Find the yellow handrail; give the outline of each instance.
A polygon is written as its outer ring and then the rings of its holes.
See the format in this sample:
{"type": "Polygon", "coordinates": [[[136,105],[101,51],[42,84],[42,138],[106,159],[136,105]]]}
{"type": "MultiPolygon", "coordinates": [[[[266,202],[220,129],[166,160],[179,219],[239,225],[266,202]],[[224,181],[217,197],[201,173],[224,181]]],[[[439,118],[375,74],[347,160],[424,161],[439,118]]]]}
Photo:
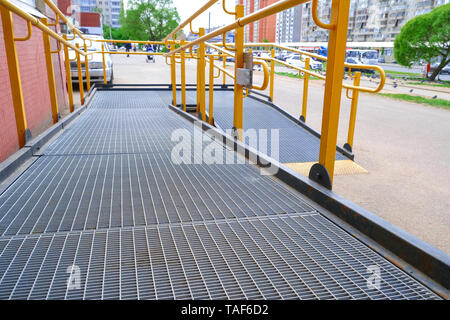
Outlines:
{"type": "Polygon", "coordinates": [[[227,10],[226,7],[226,0],[222,0],[222,7],[224,12],[230,15],[235,15],[236,13],[237,12],[232,12],[227,10]]]}
{"type": "Polygon", "coordinates": [[[269,73],[269,68],[266,62],[262,60],[255,59],[253,62],[256,65],[260,65],[263,67],[264,77],[263,83],[261,86],[257,86],[253,85],[253,89],[260,90],[264,90],[267,88],[269,81],[270,76],[269,73]]]}
{"type": "Polygon", "coordinates": [[[336,27],[336,23],[334,21],[334,23],[330,21],[330,24],[323,23],[318,17],[317,13],[318,7],[318,0],[312,0],[312,7],[311,12],[313,20],[316,24],[318,26],[324,29],[333,29],[336,27]]]}
{"type": "Polygon", "coordinates": [[[155,41],[137,40],[122,40],[104,39],[88,39],[88,40],[96,42],[116,43],[130,43],[149,44],[156,44],[163,45],[166,43],[162,41],[155,41]]]}
{"type": "Polygon", "coordinates": [[[23,37],[14,37],[14,41],[26,41],[30,39],[32,35],[32,27],[31,22],[27,20],[26,22],[27,24],[27,36],[23,37]]]}
{"type": "Polygon", "coordinates": [[[70,21],[59,9],[51,0],[43,0],[51,9],[55,14],[56,15],[56,19],[60,18],[69,28],[73,30],[73,33],[78,35],[80,38],[85,39],[85,38],[82,32],[75,27],[70,21]]]}
{"type": "Polygon", "coordinates": [[[13,12],[29,22],[36,27],[56,40],[63,43],[80,54],[84,56],[86,54],[82,50],[78,49],[72,44],[64,39],[59,35],[55,32],[49,28],[36,18],[21,9],[17,6],[10,2],[6,0],[0,0],[0,4],[12,12],[13,12]]]}
{"type": "MultiPolygon", "coordinates": [[[[380,75],[380,81],[379,85],[375,88],[363,87],[360,86],[356,87],[353,85],[347,84],[343,84],[344,88],[360,90],[359,91],[363,92],[374,93],[379,92],[383,88],[385,83],[386,77],[384,70],[380,67],[376,65],[360,65],[347,63],[343,63],[345,67],[349,68],[349,74],[351,73],[351,69],[357,69],[372,70],[377,71],[380,75]]],[[[327,57],[305,51],[284,46],[274,43],[249,43],[243,45],[246,47],[275,47],[284,50],[289,51],[314,58],[319,59],[317,60],[327,61],[327,57]]],[[[298,68],[291,65],[283,61],[277,59],[271,58],[258,58],[269,61],[273,59],[273,60],[288,67],[304,72],[317,77],[325,81],[325,77],[317,73],[309,72],[302,68],[298,68]]]]}

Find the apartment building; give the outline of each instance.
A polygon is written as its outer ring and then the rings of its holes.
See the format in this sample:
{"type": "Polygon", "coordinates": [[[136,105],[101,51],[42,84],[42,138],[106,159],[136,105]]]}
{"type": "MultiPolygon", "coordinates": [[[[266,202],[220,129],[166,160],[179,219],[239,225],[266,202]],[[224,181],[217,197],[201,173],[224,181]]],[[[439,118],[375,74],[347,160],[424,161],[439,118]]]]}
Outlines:
{"type": "Polygon", "coordinates": [[[103,23],[114,28],[116,28],[120,27],[119,18],[121,9],[122,1],[123,0],[96,0],[97,4],[97,7],[102,10],[101,11],[103,16],[103,23]]]}
{"type": "Polygon", "coordinates": [[[275,41],[279,43],[296,42],[301,42],[301,34],[302,6],[300,5],[284,11],[277,14],[276,23],[276,32],[275,41]]]}
{"type": "MultiPolygon", "coordinates": [[[[244,29],[244,36],[245,42],[261,42],[266,41],[271,42],[275,42],[276,38],[276,33],[277,15],[275,14],[245,26],[244,29]]],[[[270,5],[278,1],[279,0],[243,0],[244,10],[244,14],[247,15],[260,9],[270,5]]]]}
{"type": "Polygon", "coordinates": [[[103,23],[114,28],[120,27],[119,21],[119,17],[121,8],[122,0],[72,0],[73,7],[75,5],[75,10],[79,12],[89,12],[91,13],[98,12],[101,14],[103,23]]]}
{"type": "MultiPolygon", "coordinates": [[[[414,17],[429,12],[436,7],[450,2],[450,0],[351,0],[349,16],[348,35],[348,41],[360,42],[361,41],[393,41],[403,25],[409,20],[414,17]]],[[[310,42],[320,42],[328,40],[328,32],[316,26],[311,15],[312,3],[307,3],[303,5],[303,17],[302,22],[301,41],[310,42]]],[[[322,21],[329,21],[331,10],[331,1],[319,1],[318,15],[322,21]]]]}

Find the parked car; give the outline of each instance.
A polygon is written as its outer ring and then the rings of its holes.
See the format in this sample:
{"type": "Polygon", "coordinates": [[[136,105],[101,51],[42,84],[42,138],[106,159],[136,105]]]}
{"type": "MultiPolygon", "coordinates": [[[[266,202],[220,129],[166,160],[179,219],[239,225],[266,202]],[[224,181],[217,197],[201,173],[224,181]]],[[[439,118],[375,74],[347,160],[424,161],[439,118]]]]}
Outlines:
{"type": "Polygon", "coordinates": [[[265,59],[267,58],[271,58],[271,54],[266,52],[261,52],[260,57],[261,58],[265,59]]]}
{"type": "Polygon", "coordinates": [[[284,59],[284,57],[283,53],[279,52],[275,54],[275,57],[276,59],[284,61],[283,57],[284,59]]]}
{"type": "MultiPolygon", "coordinates": [[[[448,65],[447,65],[440,71],[439,75],[450,75],[450,66],[448,65]]],[[[430,66],[430,75],[434,72],[439,65],[439,63],[435,63],[430,66]]]]}
{"type": "Polygon", "coordinates": [[[286,61],[289,56],[292,55],[287,51],[285,50],[281,52],[279,56],[279,60],[286,61]]]}
{"type": "MultiPolygon", "coordinates": [[[[305,67],[305,61],[302,61],[300,58],[300,54],[293,54],[287,58],[286,61],[289,64],[296,67],[303,68],[305,67]]],[[[313,70],[322,70],[323,66],[321,62],[310,59],[310,69],[313,70]]]]}
{"type": "MultiPolygon", "coordinates": [[[[352,73],[353,72],[358,71],[364,73],[372,73],[376,72],[372,69],[359,69],[357,66],[358,65],[362,65],[362,62],[356,59],[351,57],[347,57],[345,60],[346,63],[352,64],[356,65],[356,66],[351,68],[352,73]]],[[[347,73],[348,71],[349,67],[344,67],[344,69],[347,73]]]]}
{"type": "MultiPolygon", "coordinates": [[[[103,63],[102,54],[99,53],[90,55],[89,59],[89,73],[91,82],[103,82],[104,80],[103,63]]],[[[104,54],[105,58],[106,74],[107,82],[111,84],[113,81],[113,63],[110,54],[104,54]]],[[[89,53],[96,52],[101,52],[102,48],[102,43],[94,41],[87,41],[87,50],[89,53]]],[[[70,63],[72,80],[73,83],[78,83],[78,72],[77,61],[71,61],[70,63]]],[[[74,40],[70,41],[74,45],[78,43],[82,49],[84,45],[83,39],[76,37],[74,40]]],[[[83,78],[85,82],[85,61],[84,56],[81,56],[82,70],[83,78]]],[[[84,35],[88,39],[99,40],[103,40],[104,38],[100,36],[92,35],[84,35]]],[[[76,56],[74,50],[69,50],[69,59],[73,60],[76,56]]],[[[104,42],[104,47],[105,51],[109,51],[110,49],[108,44],[104,42]]]]}

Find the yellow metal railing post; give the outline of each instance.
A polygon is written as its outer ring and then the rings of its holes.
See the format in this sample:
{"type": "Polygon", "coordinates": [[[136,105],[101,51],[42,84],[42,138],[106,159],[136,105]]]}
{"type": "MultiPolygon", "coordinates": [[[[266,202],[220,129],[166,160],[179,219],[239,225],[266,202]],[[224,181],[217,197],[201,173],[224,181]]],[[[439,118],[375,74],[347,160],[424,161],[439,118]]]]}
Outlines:
{"type": "Polygon", "coordinates": [[[102,57],[103,73],[103,78],[104,78],[103,80],[104,84],[107,84],[107,78],[106,69],[105,56],[104,51],[105,53],[104,44],[103,42],[101,45],[102,53],[102,57]]]}
{"type": "MultiPolygon", "coordinates": [[[[53,123],[57,123],[59,119],[59,115],[57,97],[55,79],[53,66],[51,54],[51,45],[50,38],[49,34],[43,32],[43,37],[44,47],[46,62],[49,90],[51,106],[52,111],[53,123]]],[[[44,25],[48,26],[48,18],[42,18],[41,20],[44,25]]]]}
{"type": "MultiPolygon", "coordinates": [[[[226,57],[225,53],[222,53],[222,63],[223,69],[226,69],[226,57]]],[[[226,83],[226,74],[227,73],[223,72],[223,84],[225,87],[226,83]]]]}
{"type": "MultiPolygon", "coordinates": [[[[87,55],[85,55],[85,71],[86,79],[87,91],[91,90],[90,89],[90,82],[89,65],[89,56],[87,55]]],[[[87,53],[87,46],[85,40],[84,43],[84,52],[87,53]]]]}
{"type": "Polygon", "coordinates": [[[214,83],[214,57],[215,56],[211,55],[209,61],[209,118],[208,120],[209,124],[213,125],[214,124],[213,115],[213,103],[214,83]]]}
{"type": "MultiPolygon", "coordinates": [[[[173,100],[172,103],[174,106],[177,106],[177,101],[176,82],[176,64],[175,55],[173,55],[169,58],[171,58],[171,81],[173,98],[171,99],[173,100]]],[[[173,41],[170,45],[170,49],[171,51],[175,49],[175,44],[173,41]]]]}
{"type": "Polygon", "coordinates": [[[196,88],[197,88],[196,92],[196,96],[197,106],[196,111],[197,113],[200,112],[200,93],[199,89],[200,85],[200,59],[198,59],[198,49],[196,54],[197,58],[196,60],[197,64],[197,69],[196,67],[197,73],[197,84],[196,88]]]}
{"type": "Polygon", "coordinates": [[[336,150],[337,137],[343,76],[347,34],[350,0],[332,0],[330,24],[325,26],[330,30],[329,35],[328,50],[327,73],[325,83],[324,103],[322,121],[319,160],[319,164],[315,164],[310,170],[309,178],[331,189],[333,180],[336,150]]]}
{"type": "MultiPolygon", "coordinates": [[[[77,66],[79,85],[80,103],[82,105],[84,105],[84,87],[82,70],[80,57],[80,53],[77,51],[75,52],[76,56],[77,66]]],[[[76,48],[79,49],[79,45],[80,44],[76,43],[76,48]]]]}
{"type": "Polygon", "coordinates": [[[14,27],[11,12],[6,8],[0,5],[1,18],[2,22],[4,41],[9,74],[11,90],[17,130],[19,145],[21,149],[25,145],[30,134],[27,125],[21,81],[18,58],[16,45],[14,41],[14,27]]]}
{"type": "MultiPolygon", "coordinates": [[[[306,120],[307,107],[308,95],[309,75],[309,74],[305,72],[303,78],[304,84],[303,82],[303,87],[302,106],[302,113],[300,118],[304,123],[306,120]]],[[[310,58],[306,58],[305,61],[305,69],[308,70],[310,69],[310,58]]],[[[301,74],[299,71],[299,75],[301,74]]]]}
{"type": "MultiPolygon", "coordinates": [[[[186,79],[185,72],[186,74],[185,65],[185,52],[184,50],[180,52],[181,58],[181,66],[180,64],[181,70],[181,98],[182,102],[183,110],[186,111],[186,79]]],[[[180,44],[181,45],[185,44],[184,43],[184,40],[182,40],[180,44]]]]}
{"type": "MultiPolygon", "coordinates": [[[[234,80],[234,120],[233,124],[235,129],[237,130],[239,139],[243,138],[242,137],[243,119],[243,86],[238,84],[236,78],[234,80]]],[[[237,68],[244,68],[243,52],[244,54],[244,28],[240,26],[236,28],[235,35],[235,74],[237,74],[237,68]]],[[[244,16],[244,6],[239,3],[236,7],[236,21],[244,16]]]]}
{"type": "MultiPolygon", "coordinates": [[[[203,42],[199,44],[199,62],[200,60],[199,66],[200,88],[196,88],[198,89],[196,90],[200,92],[199,98],[200,110],[202,121],[206,121],[206,99],[205,86],[206,82],[205,77],[205,54],[206,46],[204,42],[203,42]]],[[[205,36],[205,32],[204,28],[199,28],[199,37],[205,36]]]]}
{"type": "MultiPolygon", "coordinates": [[[[67,88],[68,92],[68,96],[70,112],[74,111],[73,90],[70,62],[69,57],[69,53],[67,45],[64,45],[64,59],[66,76],[67,88]]],[[[63,39],[67,40],[67,35],[63,35],[63,39]]]]}
{"type": "Polygon", "coordinates": [[[271,66],[270,73],[270,99],[272,103],[274,100],[274,83],[275,65],[275,61],[273,60],[275,57],[275,50],[273,47],[271,50],[271,57],[272,59],[270,63],[270,68],[271,66]]]}
{"type": "MultiPolygon", "coordinates": [[[[349,122],[348,135],[347,143],[343,146],[349,151],[352,152],[354,135],[357,109],[359,95],[359,91],[357,90],[352,90],[351,105],[350,118],[349,122]]],[[[353,85],[356,87],[360,85],[360,82],[361,72],[355,72],[353,85]]]]}

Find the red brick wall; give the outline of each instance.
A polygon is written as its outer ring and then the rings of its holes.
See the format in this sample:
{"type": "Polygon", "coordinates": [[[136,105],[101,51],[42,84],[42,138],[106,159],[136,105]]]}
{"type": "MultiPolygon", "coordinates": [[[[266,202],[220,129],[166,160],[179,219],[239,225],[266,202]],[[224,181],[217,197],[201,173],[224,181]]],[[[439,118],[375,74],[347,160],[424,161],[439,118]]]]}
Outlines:
{"type": "MultiPolygon", "coordinates": [[[[52,125],[52,117],[43,44],[42,32],[34,26],[32,36],[28,41],[20,42],[16,42],[21,76],[27,123],[33,137],[35,137],[47,128],[52,125]]],[[[19,149],[10,86],[7,62],[6,57],[2,26],[0,22],[0,82],[2,85],[0,87],[0,162],[19,149]]],[[[63,55],[61,54],[52,54],[59,109],[62,115],[67,114],[68,107],[63,55]]],[[[22,37],[27,34],[26,22],[20,17],[13,15],[15,36],[22,37]]],[[[52,49],[56,50],[56,41],[52,39],[52,49]]]]}

